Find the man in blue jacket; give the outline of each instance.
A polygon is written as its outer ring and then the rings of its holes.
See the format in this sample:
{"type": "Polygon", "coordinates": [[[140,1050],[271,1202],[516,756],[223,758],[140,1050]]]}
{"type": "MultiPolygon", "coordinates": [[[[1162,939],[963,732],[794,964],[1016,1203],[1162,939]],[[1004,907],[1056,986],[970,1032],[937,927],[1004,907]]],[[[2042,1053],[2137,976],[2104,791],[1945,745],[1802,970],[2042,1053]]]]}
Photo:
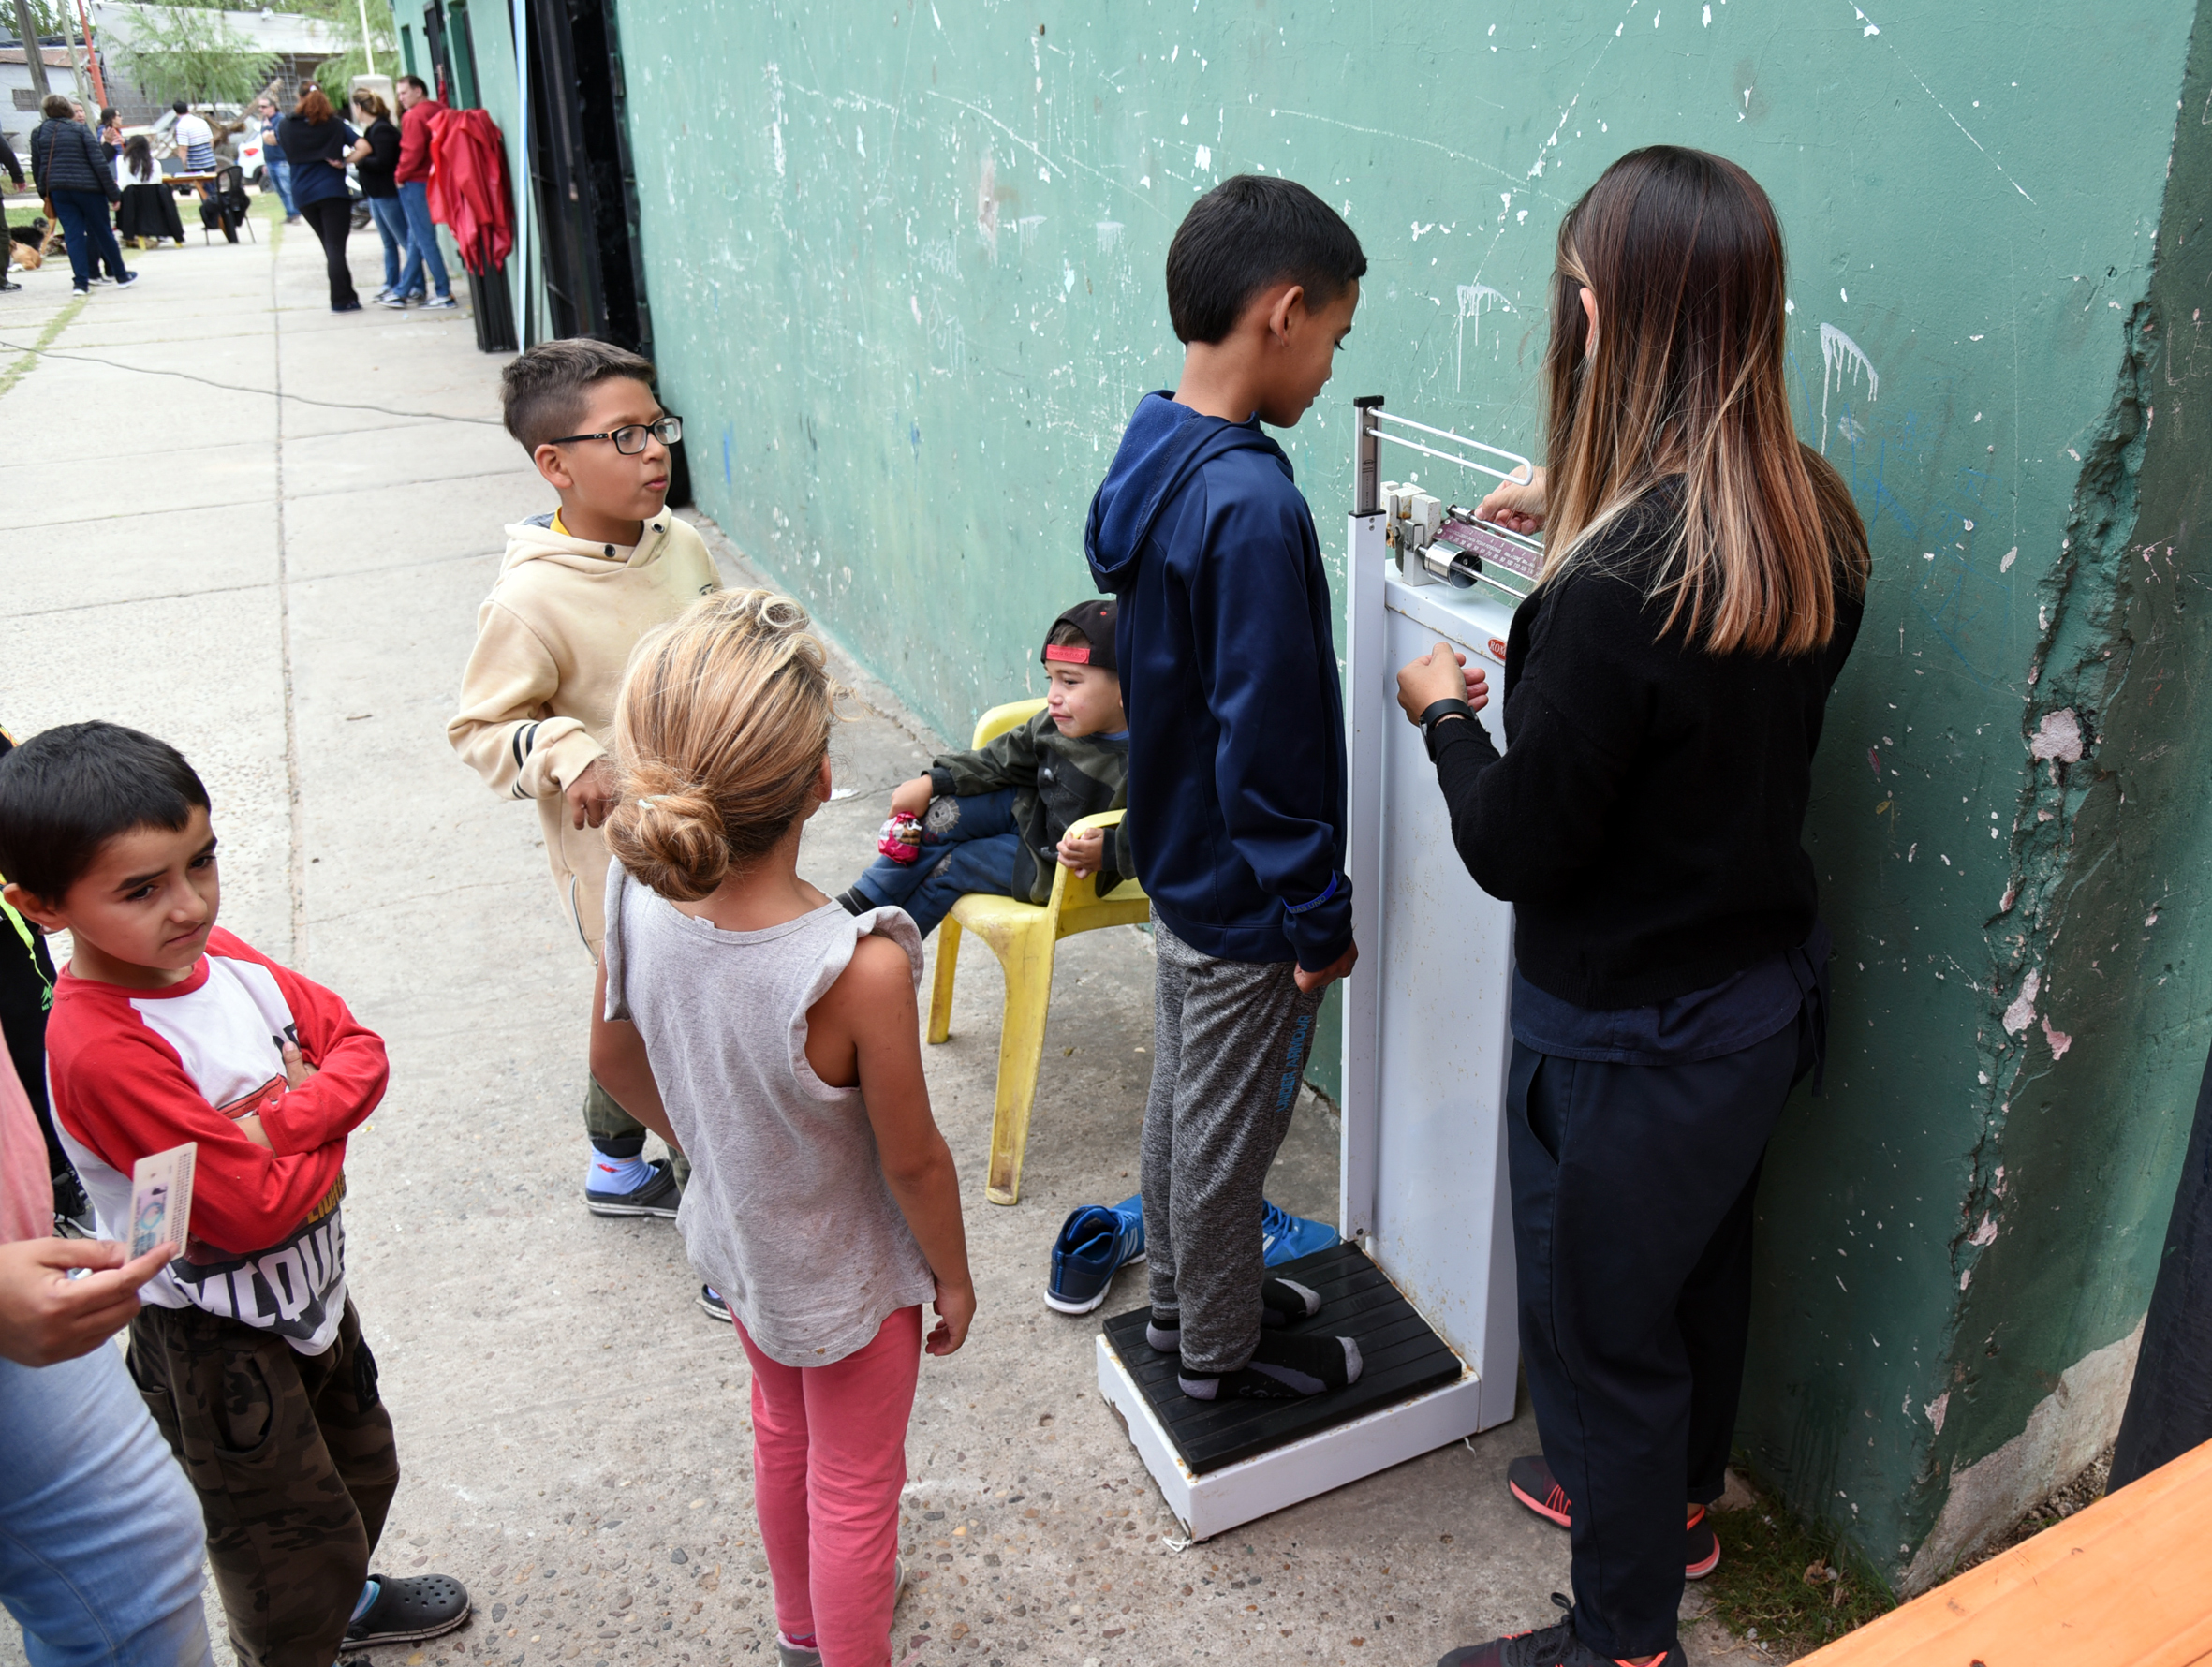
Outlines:
{"type": "Polygon", "coordinates": [[[1180,1353],[1179,1384],[1193,1398],[1290,1397],[1344,1386],[1360,1374],[1351,1339],[1285,1335],[1263,1327],[1319,1310],[1314,1293],[1264,1275],[1258,1223],[1264,1178],[1288,1129],[1324,987],[1355,962],[1346,847],[1345,733],[1329,593],[1312,517],[1283,452],[1261,427],[1294,425],[1329,378],[1335,350],[1349,332],[1366,262],[1351,229],[1307,188],[1274,176],[1237,176],[1193,204],[1172,243],[1165,270],[1171,316],[1187,353],[1179,388],[1142,400],[1090,510],[1085,545],[1096,582],[1119,598],[1116,644],[1130,730],[1128,840],[1153,905],[1158,961],[1155,1061],[1143,1137],[1142,1185],[1155,1349],[1180,1353]]]}

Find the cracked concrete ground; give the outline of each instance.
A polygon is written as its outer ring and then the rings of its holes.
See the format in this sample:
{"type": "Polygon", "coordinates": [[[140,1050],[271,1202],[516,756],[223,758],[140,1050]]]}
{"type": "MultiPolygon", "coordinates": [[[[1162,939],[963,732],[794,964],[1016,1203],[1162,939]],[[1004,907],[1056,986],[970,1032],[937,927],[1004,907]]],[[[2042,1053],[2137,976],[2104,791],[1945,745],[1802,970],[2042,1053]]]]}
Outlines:
{"type": "MultiPolygon", "coordinates": [[[[466,317],[327,313],[316,244],[292,228],[280,243],[147,254],[141,285],[71,311],[57,269],[24,275],[0,339],[52,346],[0,398],[13,535],[1,557],[0,717],[20,734],[94,715],[139,725],[180,744],[209,780],[224,850],[225,923],[342,994],[391,1046],[391,1093],[349,1147],[351,1281],[396,1423],[405,1475],[376,1566],[455,1575],[474,1593],[475,1618],[450,1637],[373,1657],[385,1665],[773,1661],[773,1618],[750,1499],[746,1365],[730,1331],[701,1316],[672,1225],[588,1217],[579,1110],[591,966],[553,902],[531,810],[490,794],[449,752],[442,730],[509,522],[552,506],[552,496],[495,422],[498,359],[476,352],[466,317]]],[[[966,948],[950,1043],[925,1051],[935,1107],[962,1168],[981,1305],[969,1346],[922,1368],[902,1531],[912,1583],[895,1615],[899,1657],[995,1667],[1246,1660],[1423,1664],[1449,1646],[1544,1621],[1567,1579],[1566,1537],[1509,1503],[1504,1465],[1536,1444],[1529,1417],[1187,1550],[1093,1380],[1097,1319],[1056,1316],[1040,1301],[1050,1238],[1069,1208],[1129,1194],[1149,1057],[1151,962],[1143,934],[1120,927],[1064,943],[1021,1204],[998,1209],[981,1200],[1001,982],[981,948],[966,948]]],[[[940,744],[863,679],[863,701],[836,743],[836,778],[856,791],[810,824],[803,871],[834,893],[869,859],[887,791],[940,744]]],[[[1336,1129],[1308,1096],[1269,1188],[1290,1210],[1334,1217],[1336,1129]]],[[[1692,1660],[1737,1660],[1736,1647],[1701,1626],[1692,1660]]],[[[1135,1306],[1142,1284],[1126,1275],[1105,1311],[1135,1306]]],[[[370,283],[373,240],[354,240],[357,282],[370,283]]],[[[711,534],[730,582],[742,579],[737,553],[711,534]]]]}

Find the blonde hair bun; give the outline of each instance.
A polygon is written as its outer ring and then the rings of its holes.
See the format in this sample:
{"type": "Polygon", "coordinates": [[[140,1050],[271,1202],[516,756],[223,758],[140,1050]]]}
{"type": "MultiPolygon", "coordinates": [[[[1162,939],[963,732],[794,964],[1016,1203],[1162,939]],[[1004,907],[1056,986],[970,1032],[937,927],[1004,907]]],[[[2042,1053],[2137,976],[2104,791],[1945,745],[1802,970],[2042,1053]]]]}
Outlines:
{"type": "MultiPolygon", "coordinates": [[[[627,811],[627,841],[638,860],[625,859],[625,864],[643,882],[661,894],[690,902],[710,894],[727,876],[730,863],[730,849],[715,803],[703,793],[686,790],[672,780],[652,780],[653,789],[618,807],[615,816],[627,811]]],[[[666,772],[648,772],[649,776],[665,776],[666,772]]],[[[633,785],[643,786],[648,782],[633,777],[633,785]]],[[[612,817],[609,838],[613,839],[612,817]]]]}
{"type": "Polygon", "coordinates": [[[828,674],[826,651],[802,604],[763,588],[713,593],[639,643],[618,697],[614,745],[622,774],[622,801],[605,823],[610,850],[641,883],[675,901],[698,901],[775,846],[804,814],[816,789],[840,691],[828,674]]]}

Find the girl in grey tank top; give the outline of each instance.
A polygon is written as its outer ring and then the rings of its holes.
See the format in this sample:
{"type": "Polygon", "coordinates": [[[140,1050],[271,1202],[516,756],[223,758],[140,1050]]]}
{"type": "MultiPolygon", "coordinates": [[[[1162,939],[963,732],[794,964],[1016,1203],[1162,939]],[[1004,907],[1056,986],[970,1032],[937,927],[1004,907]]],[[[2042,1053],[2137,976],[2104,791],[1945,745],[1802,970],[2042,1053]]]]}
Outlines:
{"type": "Polygon", "coordinates": [[[677,908],[636,881],[616,862],[609,870],[604,955],[608,1019],[630,1019],[643,1040],[677,1144],[693,1164],[677,1219],[690,1260],[767,1354],[790,1366],[831,1364],[868,1343],[892,1312],[933,1298],[933,1275],[884,1177],[861,1089],[825,1084],[806,1059],[807,1014],[851,963],[858,941],[878,933],[905,952],[919,983],[922,944],[912,921],[893,907],[854,917],[834,902],[762,930],[728,931],[677,908]]]}
{"type": "Polygon", "coordinates": [[[797,603],[757,590],[713,593],[638,646],[617,703],[615,737],[623,796],[604,827],[612,852],[593,1075],[629,1113],[689,1157],[692,1169],[678,1217],[691,1261],[728,1302],[752,1370],[756,1509],[775,1591],[780,1667],[885,1667],[895,1585],[898,1503],[920,1350],[948,1355],[964,1342],[974,1308],[954,1163],[931,1114],[920,1057],[920,940],[912,922],[895,907],[851,915],[798,876],[801,828],[831,792],[827,745],[835,696],[820,644],[797,603]],[[939,1320],[924,1342],[922,1305],[933,1303],[939,1320]],[[818,1471],[835,1481],[818,1498],[807,1479],[818,1471]]]}

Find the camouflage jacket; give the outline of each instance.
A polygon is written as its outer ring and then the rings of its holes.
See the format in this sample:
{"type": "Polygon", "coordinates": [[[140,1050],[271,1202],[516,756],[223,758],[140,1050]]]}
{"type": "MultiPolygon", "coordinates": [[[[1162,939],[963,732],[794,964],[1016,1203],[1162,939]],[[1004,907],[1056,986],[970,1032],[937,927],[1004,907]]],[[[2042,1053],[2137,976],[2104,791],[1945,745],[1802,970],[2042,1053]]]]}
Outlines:
{"type": "MultiPolygon", "coordinates": [[[[929,771],[934,794],[966,796],[1014,789],[1013,819],[1033,863],[1026,893],[1031,902],[1041,906],[1050,900],[1057,863],[1056,846],[1073,821],[1104,811],[1126,808],[1128,756],[1128,737],[1064,737],[1042,710],[1026,722],[1006,731],[981,748],[939,756],[929,771]]],[[[1125,824],[1112,830],[1096,886],[1100,896],[1136,875],[1125,824]]],[[[1022,877],[1017,869],[1013,889],[1020,894],[1022,877]]]]}

